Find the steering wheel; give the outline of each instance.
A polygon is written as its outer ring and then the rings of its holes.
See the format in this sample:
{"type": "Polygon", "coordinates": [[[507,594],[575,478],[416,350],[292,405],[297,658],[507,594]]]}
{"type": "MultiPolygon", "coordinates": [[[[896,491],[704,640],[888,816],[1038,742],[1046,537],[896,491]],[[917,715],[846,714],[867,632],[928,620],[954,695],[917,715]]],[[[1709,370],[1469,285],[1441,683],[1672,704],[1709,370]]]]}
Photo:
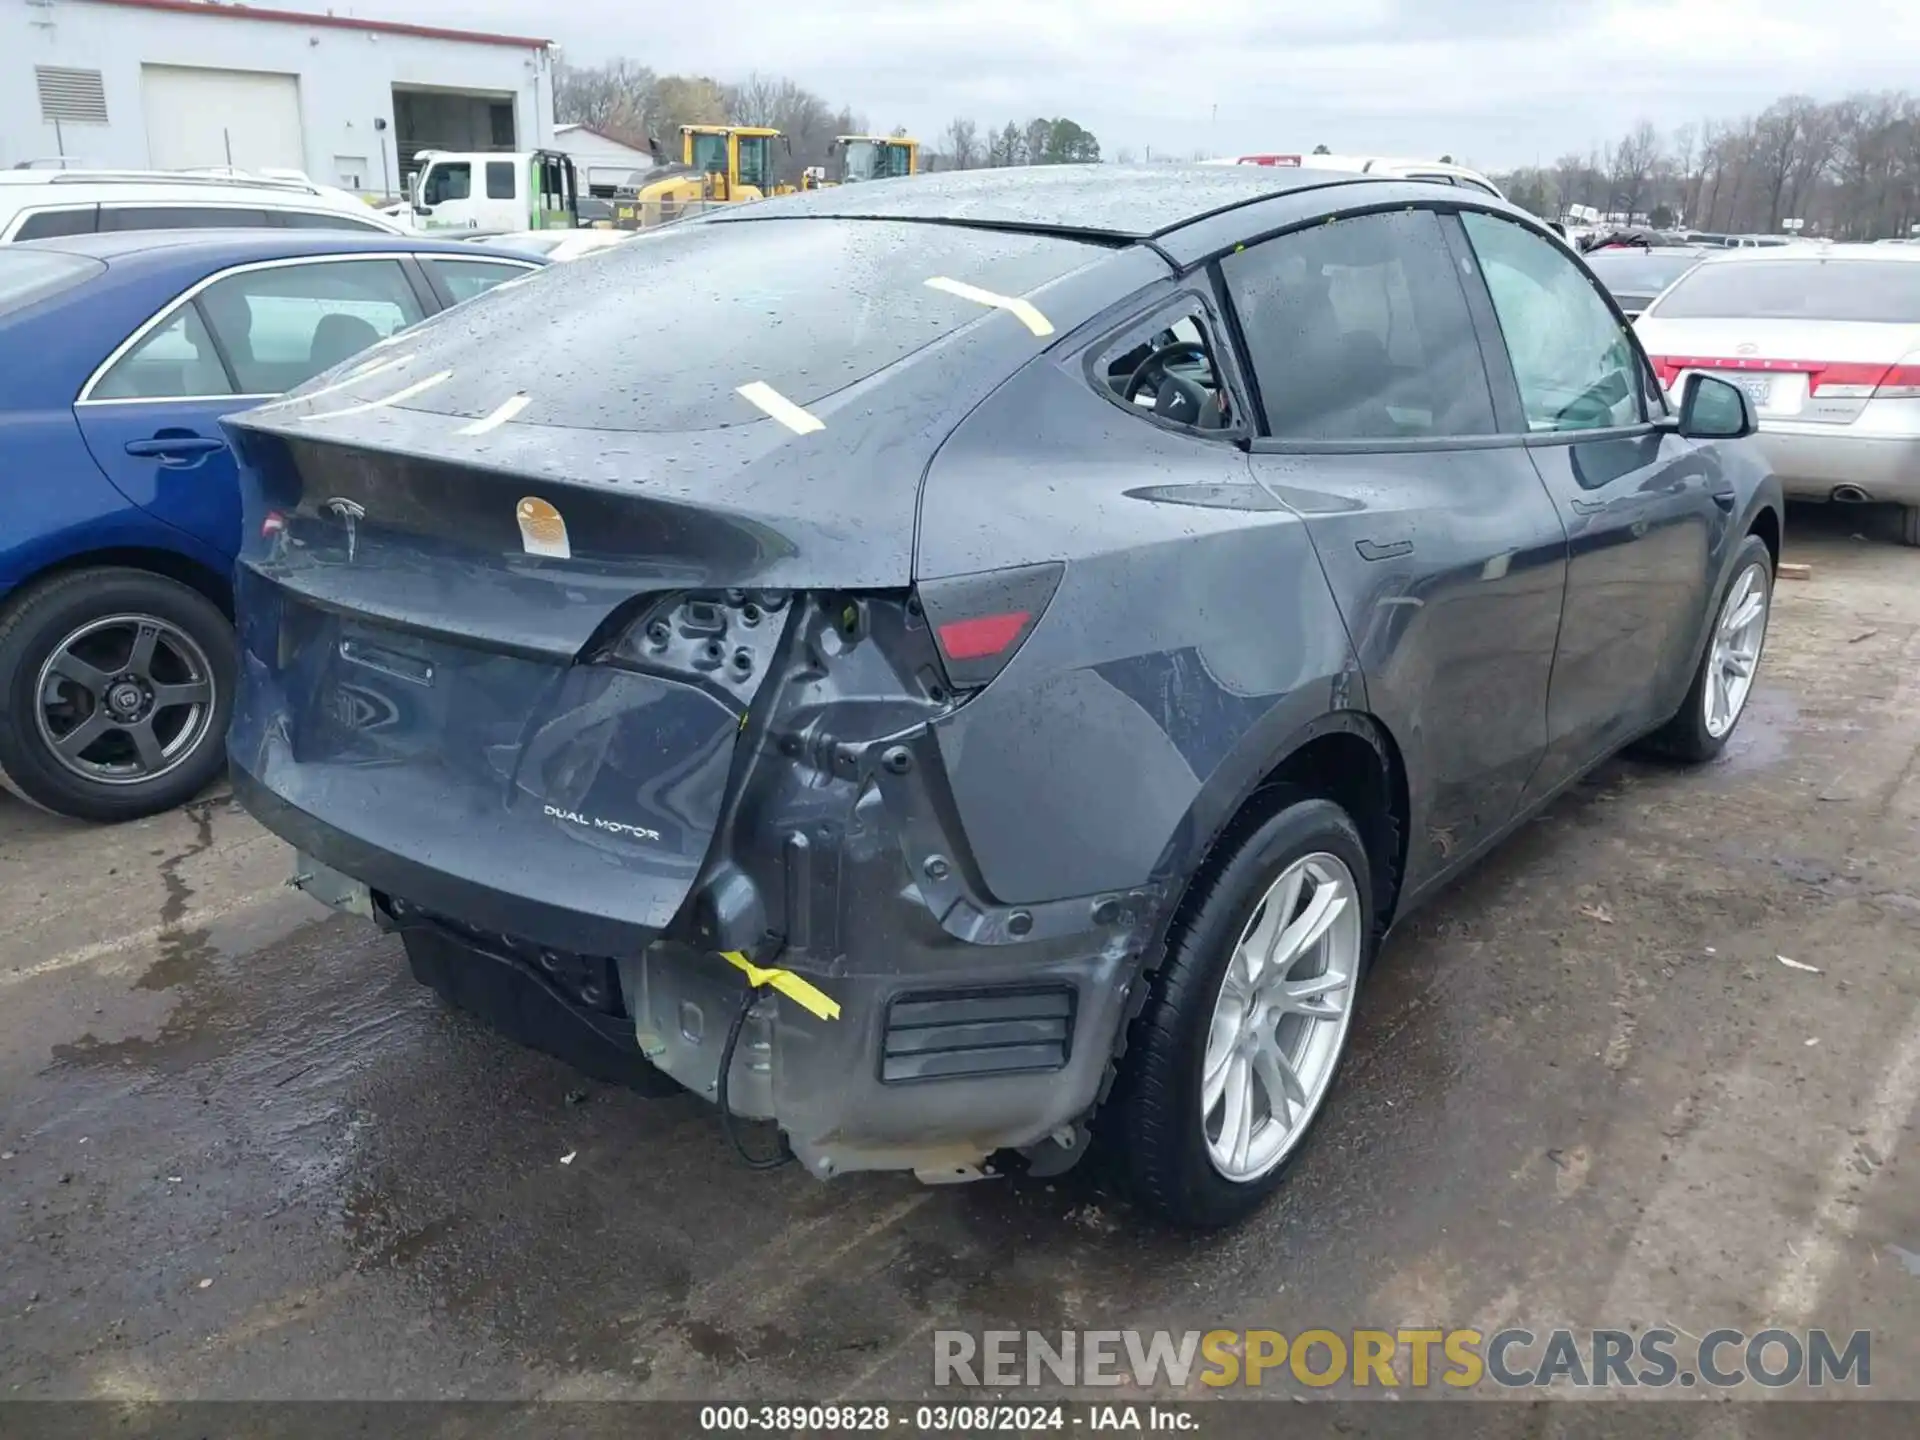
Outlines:
{"type": "Polygon", "coordinates": [[[1126,380],[1123,397],[1131,405],[1151,381],[1155,391],[1154,414],[1187,425],[1198,425],[1211,397],[1204,387],[1185,377],[1171,373],[1169,367],[1178,361],[1207,359],[1206,346],[1195,341],[1179,341],[1155,351],[1142,362],[1126,380]]]}

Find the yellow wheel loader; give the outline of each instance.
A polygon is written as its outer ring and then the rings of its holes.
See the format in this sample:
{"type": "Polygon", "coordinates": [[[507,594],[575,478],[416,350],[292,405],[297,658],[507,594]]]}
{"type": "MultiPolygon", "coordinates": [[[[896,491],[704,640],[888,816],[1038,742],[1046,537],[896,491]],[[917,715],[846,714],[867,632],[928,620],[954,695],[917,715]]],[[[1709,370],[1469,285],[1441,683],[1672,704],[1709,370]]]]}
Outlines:
{"type": "Polygon", "coordinates": [[[838,136],[833,147],[842,157],[839,179],[843,184],[890,178],[906,178],[918,173],[919,141],[910,138],[891,136],[838,136]]]}
{"type": "Polygon", "coordinates": [[[766,127],[714,125],[680,126],[681,156],[679,163],[669,163],[657,141],[649,140],[657,162],[654,169],[637,174],[633,186],[620,188],[614,200],[614,225],[622,229],[646,229],[704,211],[712,207],[758,200],[770,194],[790,192],[794,187],[773,184],[773,147],[777,141],[790,150],[790,144],[779,130],[766,127]]]}

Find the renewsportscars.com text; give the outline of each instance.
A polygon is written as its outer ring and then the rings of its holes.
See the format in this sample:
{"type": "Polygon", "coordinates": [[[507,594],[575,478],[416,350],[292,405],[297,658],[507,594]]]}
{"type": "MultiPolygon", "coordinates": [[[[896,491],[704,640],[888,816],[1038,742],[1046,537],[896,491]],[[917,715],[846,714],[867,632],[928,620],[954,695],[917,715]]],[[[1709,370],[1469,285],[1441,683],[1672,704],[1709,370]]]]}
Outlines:
{"type": "Polygon", "coordinates": [[[1481,1332],[1467,1329],[1188,1331],[937,1331],[933,1334],[935,1386],[1036,1387],[1158,1386],[1257,1387],[1265,1383],[1383,1388],[1562,1387],[1585,1389],[1784,1387],[1870,1387],[1872,1332],[1715,1329],[1697,1339],[1671,1328],[1655,1327],[1637,1332],[1615,1329],[1481,1332]]]}

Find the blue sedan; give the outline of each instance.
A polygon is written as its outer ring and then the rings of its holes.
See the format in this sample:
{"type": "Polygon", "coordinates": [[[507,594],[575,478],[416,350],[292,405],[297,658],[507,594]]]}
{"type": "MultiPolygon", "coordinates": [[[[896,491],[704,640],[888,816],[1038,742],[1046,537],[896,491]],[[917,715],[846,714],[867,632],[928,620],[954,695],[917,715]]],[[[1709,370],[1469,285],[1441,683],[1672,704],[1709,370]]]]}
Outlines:
{"type": "Polygon", "coordinates": [[[282,393],[437,312],[544,263],[525,253],[452,241],[278,230],[89,235],[0,247],[0,461],[0,782],[34,803],[70,816],[113,822],[152,814],[189,798],[220,773],[235,670],[229,575],[240,537],[237,475],[218,418],[282,393]]]}

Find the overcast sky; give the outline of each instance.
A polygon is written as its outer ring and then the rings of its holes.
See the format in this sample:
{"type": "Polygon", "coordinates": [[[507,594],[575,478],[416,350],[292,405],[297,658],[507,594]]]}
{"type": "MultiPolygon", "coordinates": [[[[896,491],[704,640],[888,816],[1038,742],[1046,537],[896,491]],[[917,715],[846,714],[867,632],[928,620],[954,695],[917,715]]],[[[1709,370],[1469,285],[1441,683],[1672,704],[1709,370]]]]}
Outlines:
{"type": "Polygon", "coordinates": [[[626,56],[659,70],[740,79],[753,70],[789,76],[885,130],[899,123],[930,142],[956,114],[994,125],[1043,113],[1073,118],[1095,132],[1108,156],[1121,149],[1225,154],[1329,146],[1337,152],[1437,157],[1440,153],[1492,170],[1590,149],[1646,118],[1663,127],[1742,114],[1794,90],[1828,100],[1855,90],[1920,86],[1920,5],[1910,0],[1326,0],[1311,5],[1279,0],[833,0],[549,0],[357,0],[342,12],[551,37],[577,65],[626,56]]]}

